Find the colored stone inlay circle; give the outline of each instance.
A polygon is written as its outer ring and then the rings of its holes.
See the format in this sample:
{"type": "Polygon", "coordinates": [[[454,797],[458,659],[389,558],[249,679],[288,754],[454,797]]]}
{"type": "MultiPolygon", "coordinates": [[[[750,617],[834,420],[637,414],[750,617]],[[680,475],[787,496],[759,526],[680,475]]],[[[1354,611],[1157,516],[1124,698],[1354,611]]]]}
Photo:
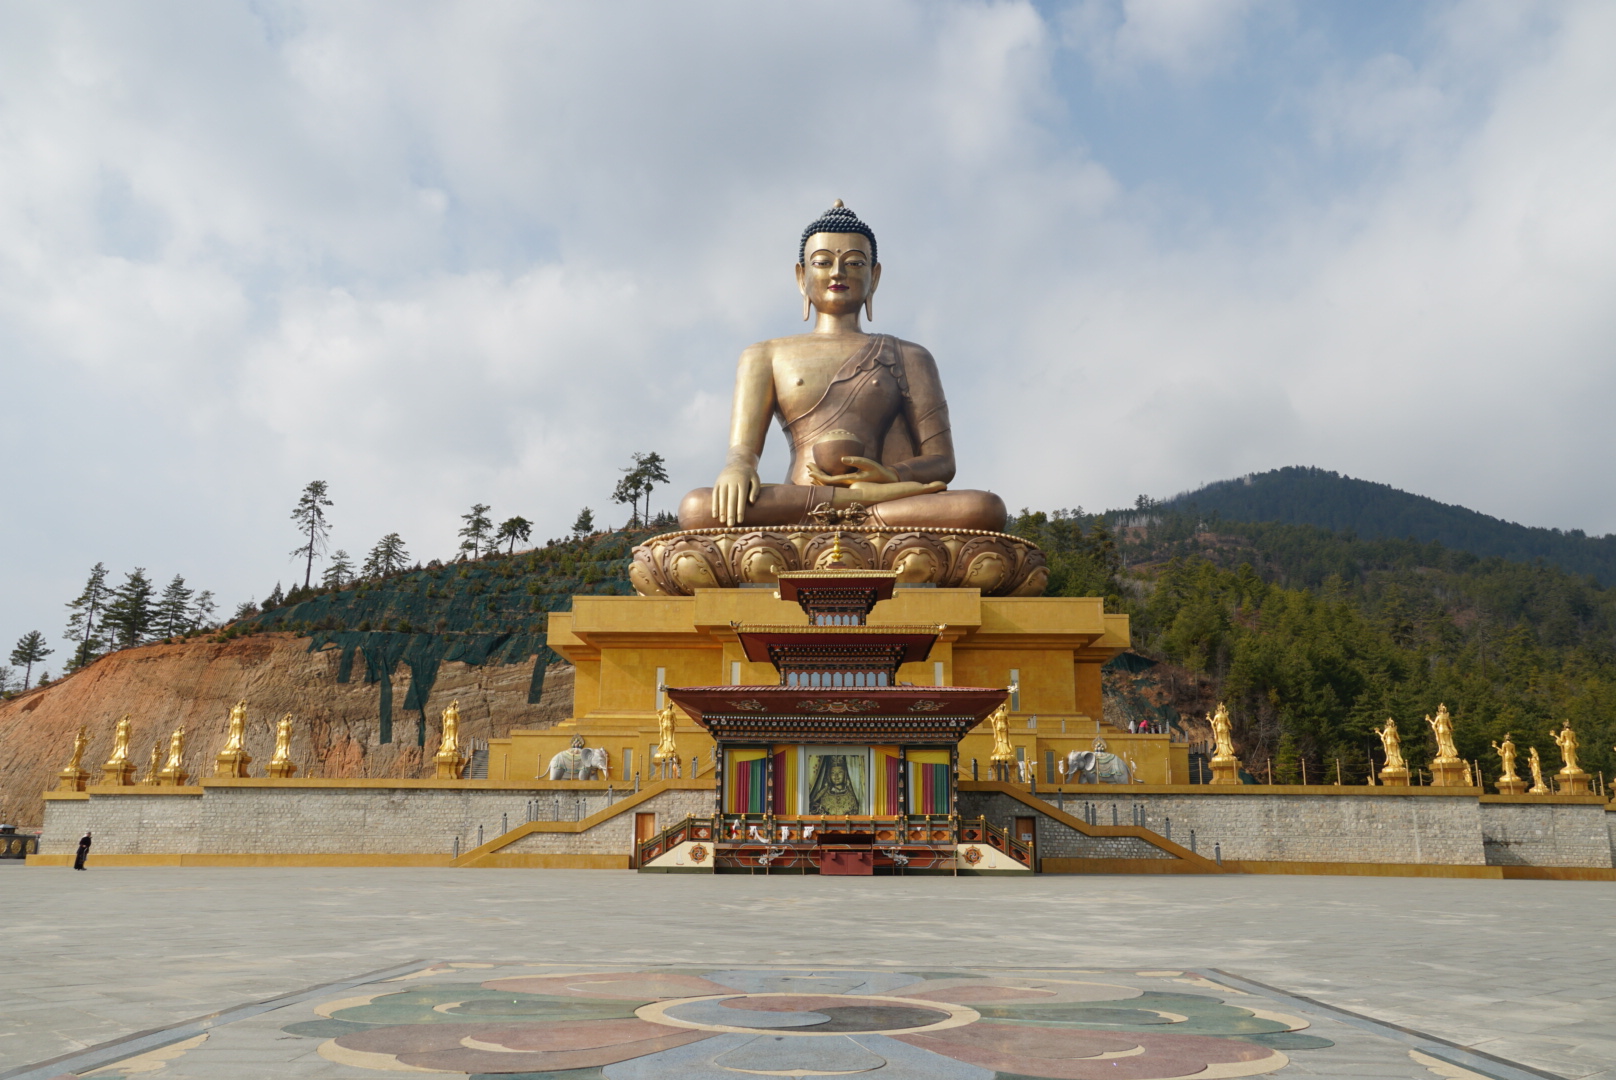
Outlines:
{"type": "Polygon", "coordinates": [[[943,1002],[924,1002],[902,997],[807,995],[787,993],[751,994],[679,999],[651,1003],[636,1010],[635,1016],[649,1022],[716,1032],[745,1033],[767,1029],[783,1035],[806,1036],[855,1033],[896,1035],[941,1030],[976,1022],[981,1014],[966,1006],[943,1002]]]}

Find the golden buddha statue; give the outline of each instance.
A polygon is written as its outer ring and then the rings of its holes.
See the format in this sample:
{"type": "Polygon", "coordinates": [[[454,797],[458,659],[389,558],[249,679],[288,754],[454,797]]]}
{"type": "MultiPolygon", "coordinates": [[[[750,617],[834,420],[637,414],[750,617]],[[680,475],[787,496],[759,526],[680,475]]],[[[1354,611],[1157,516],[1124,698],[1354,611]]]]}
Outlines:
{"type": "Polygon", "coordinates": [[[1557,774],[1557,778],[1561,794],[1587,794],[1589,790],[1589,776],[1580,766],[1577,752],[1580,744],[1567,719],[1559,732],[1550,731],[1551,737],[1558,746],[1564,764],[1557,774]]]}
{"type": "Polygon", "coordinates": [[[757,343],[744,350],[739,361],[726,462],[713,487],[691,491],[680,504],[681,529],[789,526],[822,520],[828,512],[856,512],[862,523],[876,527],[1002,530],[1007,517],[1003,501],[991,492],[946,489],[956,469],[946,401],[935,361],[924,347],[886,335],[870,335],[861,327],[861,315],[870,316],[881,273],[873,230],[839,201],[803,231],[795,273],[806,319],[814,318],[812,332],[757,343]],[[762,484],[756,469],[770,422],[776,416],[791,442],[791,464],[784,484],[762,484]]]}
{"type": "Polygon", "coordinates": [[[1400,736],[1394,719],[1389,717],[1384,726],[1379,729],[1372,729],[1381,740],[1386,757],[1386,763],[1382,770],[1383,777],[1387,772],[1399,774],[1405,781],[1407,777],[1407,768],[1400,749],[1400,736]]]}
{"type": "Polygon", "coordinates": [[[183,761],[186,733],[183,725],[172,732],[170,737],[168,755],[165,765],[159,772],[159,786],[185,786],[190,774],[183,768],[183,761]]]}
{"type": "Polygon", "coordinates": [[[82,760],[88,744],[87,728],[81,726],[74,740],[72,753],[69,763],[58,772],[58,791],[84,791],[89,774],[82,768],[82,760]]]}

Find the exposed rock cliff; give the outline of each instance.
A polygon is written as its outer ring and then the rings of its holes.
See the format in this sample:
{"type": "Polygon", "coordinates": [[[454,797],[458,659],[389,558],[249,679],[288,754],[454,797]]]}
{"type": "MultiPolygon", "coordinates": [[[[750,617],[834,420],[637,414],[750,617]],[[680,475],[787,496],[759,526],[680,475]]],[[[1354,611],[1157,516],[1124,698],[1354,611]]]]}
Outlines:
{"type": "MultiPolygon", "coordinates": [[[[273,749],[275,721],[288,712],[294,716],[293,754],[301,776],[354,777],[413,777],[430,775],[438,738],[438,716],[452,699],[460,703],[462,741],[503,736],[513,727],[545,727],[568,716],[573,684],[571,665],[550,665],[539,704],[528,704],[533,662],[474,666],[445,660],[426,700],[423,748],[421,710],[395,708],[392,743],[380,742],[380,683],[367,683],[356,673],[350,682],[338,682],[340,648],[308,652],[309,639],[292,634],[266,633],[221,642],[194,640],[180,644],[157,644],[116,652],[43,689],[0,703],[0,820],[29,827],[42,821],[41,792],[55,786],[57,772],[69,761],[75,731],[86,725],[90,742],[82,763],[94,784],[111,749],[113,726],[124,713],[132,716],[131,754],[142,774],[153,745],[183,724],[188,734],[185,765],[194,777],[208,777],[224,737],[230,706],[245,699],[249,717],[247,748],[252,757],[251,775],[263,776],[273,749]]],[[[409,693],[410,668],[402,664],[391,678],[399,702],[409,693]]]]}

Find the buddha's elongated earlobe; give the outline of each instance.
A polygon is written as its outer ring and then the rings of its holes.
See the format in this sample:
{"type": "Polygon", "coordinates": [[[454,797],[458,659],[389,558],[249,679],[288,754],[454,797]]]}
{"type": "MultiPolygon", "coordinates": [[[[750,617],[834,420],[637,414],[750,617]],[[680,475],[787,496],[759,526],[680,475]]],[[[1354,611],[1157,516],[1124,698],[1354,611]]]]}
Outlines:
{"type": "Polygon", "coordinates": [[[866,320],[873,322],[873,294],[866,297],[865,308],[866,320]]]}
{"type": "Polygon", "coordinates": [[[810,319],[812,310],[810,300],[806,291],[803,292],[802,320],[807,321],[810,319]]]}

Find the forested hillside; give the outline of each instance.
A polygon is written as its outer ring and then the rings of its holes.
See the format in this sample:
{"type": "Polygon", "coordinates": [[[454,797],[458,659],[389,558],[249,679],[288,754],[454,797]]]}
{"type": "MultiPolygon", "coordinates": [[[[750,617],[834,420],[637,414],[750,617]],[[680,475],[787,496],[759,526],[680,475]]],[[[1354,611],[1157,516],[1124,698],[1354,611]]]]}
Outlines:
{"type": "Polygon", "coordinates": [[[1195,713],[1226,699],[1235,719],[1238,745],[1252,772],[1262,774],[1272,760],[1275,780],[1334,779],[1337,759],[1349,781],[1363,783],[1370,753],[1380,754],[1371,728],[1394,716],[1412,766],[1425,766],[1433,752],[1424,718],[1444,701],[1455,715],[1459,750],[1495,775],[1491,741],[1512,732],[1525,762],[1527,746],[1538,745],[1548,773],[1561,765],[1547,731],[1568,718],[1580,735],[1583,768],[1612,776],[1612,743],[1616,738],[1616,593],[1589,576],[1402,539],[1372,540],[1305,525],[1217,523],[1208,529],[1200,515],[1166,509],[1154,513],[1149,526],[1125,526],[1114,536],[1102,518],[1068,514],[1022,514],[1012,529],[1044,546],[1053,564],[1052,595],[1107,595],[1109,609],[1129,612],[1137,651],[1179,672],[1180,712],[1195,713]]]}
{"type": "Polygon", "coordinates": [[[1165,508],[1232,521],[1311,525],[1335,531],[1350,530],[1360,537],[1436,541],[1452,549],[1528,562],[1542,559],[1572,573],[1592,575],[1608,586],[1616,586],[1616,535],[1590,537],[1575,529],[1568,531],[1524,526],[1379,484],[1316,468],[1288,467],[1243,478],[1218,482],[1167,501],[1165,508]]]}

